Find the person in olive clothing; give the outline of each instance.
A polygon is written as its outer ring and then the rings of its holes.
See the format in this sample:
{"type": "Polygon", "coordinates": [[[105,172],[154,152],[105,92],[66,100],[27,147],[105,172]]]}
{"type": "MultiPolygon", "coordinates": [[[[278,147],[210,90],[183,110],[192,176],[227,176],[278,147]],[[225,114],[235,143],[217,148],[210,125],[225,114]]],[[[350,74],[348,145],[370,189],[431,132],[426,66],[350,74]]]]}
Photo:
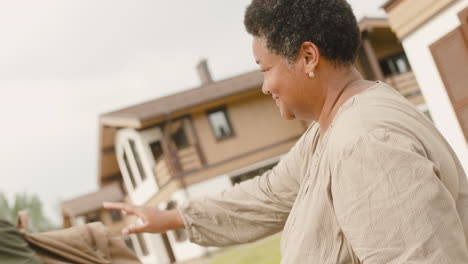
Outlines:
{"type": "Polygon", "coordinates": [[[42,263],[37,256],[35,252],[31,249],[21,233],[17,229],[13,224],[6,220],[0,219],[0,263],[11,264],[38,264],[42,263]]]}

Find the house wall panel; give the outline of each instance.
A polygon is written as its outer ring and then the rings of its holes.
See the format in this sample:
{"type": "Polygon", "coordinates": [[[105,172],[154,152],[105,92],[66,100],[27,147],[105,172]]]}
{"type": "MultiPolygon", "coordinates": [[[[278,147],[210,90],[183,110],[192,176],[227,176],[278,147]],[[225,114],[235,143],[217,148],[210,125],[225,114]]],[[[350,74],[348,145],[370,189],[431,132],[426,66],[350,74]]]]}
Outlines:
{"type": "Polygon", "coordinates": [[[399,38],[403,38],[422,25],[450,4],[457,2],[457,0],[406,0],[402,1],[399,1],[398,5],[396,5],[390,9],[387,9],[388,14],[389,22],[392,28],[396,34],[399,38]]]}
{"type": "Polygon", "coordinates": [[[262,95],[258,95],[241,100],[233,102],[227,104],[227,111],[235,136],[218,142],[214,136],[208,118],[205,112],[200,112],[193,116],[194,125],[199,136],[200,144],[208,165],[228,159],[242,153],[250,152],[268,145],[285,140],[292,137],[301,135],[304,131],[304,127],[300,121],[287,121],[282,119],[278,108],[269,96],[262,95]]]}
{"type": "Polygon", "coordinates": [[[448,33],[461,25],[457,14],[468,5],[468,0],[459,0],[423,25],[410,35],[403,40],[403,45],[408,58],[425,99],[427,105],[435,125],[444,136],[455,151],[466,171],[468,171],[468,148],[462,130],[455,113],[429,47],[448,33]]]}

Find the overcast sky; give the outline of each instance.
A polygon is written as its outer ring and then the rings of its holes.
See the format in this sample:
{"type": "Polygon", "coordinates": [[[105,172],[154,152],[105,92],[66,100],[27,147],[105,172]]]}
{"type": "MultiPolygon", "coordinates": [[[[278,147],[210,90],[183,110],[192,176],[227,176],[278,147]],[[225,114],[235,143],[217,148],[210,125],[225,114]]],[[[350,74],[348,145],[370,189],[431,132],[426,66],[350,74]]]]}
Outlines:
{"type": "MultiPolygon", "coordinates": [[[[176,1],[140,0],[81,0],[77,1],[51,0],[0,0],[0,189],[11,199],[14,193],[25,191],[38,194],[45,204],[47,213],[55,222],[60,223],[59,205],[61,200],[70,199],[97,189],[97,160],[98,118],[99,114],[196,86],[200,83],[194,67],[201,58],[207,58],[214,79],[218,80],[251,70],[256,69],[250,49],[251,37],[243,30],[243,12],[250,0],[223,1],[217,0],[176,1]]],[[[386,0],[369,1],[356,0],[350,1],[359,20],[363,16],[385,16],[384,12],[378,9],[386,0]]]]}

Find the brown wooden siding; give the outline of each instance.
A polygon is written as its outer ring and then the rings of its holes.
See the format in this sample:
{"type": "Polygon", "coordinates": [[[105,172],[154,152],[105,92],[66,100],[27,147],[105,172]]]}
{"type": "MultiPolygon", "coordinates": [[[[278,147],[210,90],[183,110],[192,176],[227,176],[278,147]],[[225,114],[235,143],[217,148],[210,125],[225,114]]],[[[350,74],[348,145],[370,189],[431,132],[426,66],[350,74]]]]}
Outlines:
{"type": "Polygon", "coordinates": [[[466,40],[466,25],[468,18],[468,8],[465,8],[460,14],[462,25],[453,30],[430,46],[431,51],[437,67],[448,94],[457,117],[466,139],[468,142],[468,91],[467,87],[468,81],[468,43],[466,40]]]}
{"type": "Polygon", "coordinates": [[[208,165],[233,157],[239,154],[255,150],[274,143],[279,142],[292,137],[301,135],[304,131],[304,127],[300,121],[286,121],[282,119],[278,108],[270,97],[262,94],[258,91],[257,95],[241,100],[231,102],[226,105],[227,113],[230,119],[232,127],[236,131],[235,136],[218,142],[214,136],[205,112],[199,112],[193,116],[194,125],[199,137],[201,149],[203,150],[208,165]]]}
{"type": "Polygon", "coordinates": [[[391,27],[399,38],[402,39],[412,32],[420,26],[449,5],[458,1],[456,0],[401,0],[388,3],[385,7],[391,27]]]}

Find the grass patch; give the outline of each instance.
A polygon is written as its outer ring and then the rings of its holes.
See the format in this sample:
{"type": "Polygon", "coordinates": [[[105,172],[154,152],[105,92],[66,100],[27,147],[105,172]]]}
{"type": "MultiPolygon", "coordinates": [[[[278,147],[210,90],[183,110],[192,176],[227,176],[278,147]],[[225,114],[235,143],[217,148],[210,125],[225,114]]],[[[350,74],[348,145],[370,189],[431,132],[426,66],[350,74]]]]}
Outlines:
{"type": "Polygon", "coordinates": [[[280,251],[279,247],[280,243],[280,235],[275,235],[273,236],[254,243],[229,249],[226,250],[214,255],[213,258],[207,261],[206,264],[276,264],[280,263],[280,251]]]}

